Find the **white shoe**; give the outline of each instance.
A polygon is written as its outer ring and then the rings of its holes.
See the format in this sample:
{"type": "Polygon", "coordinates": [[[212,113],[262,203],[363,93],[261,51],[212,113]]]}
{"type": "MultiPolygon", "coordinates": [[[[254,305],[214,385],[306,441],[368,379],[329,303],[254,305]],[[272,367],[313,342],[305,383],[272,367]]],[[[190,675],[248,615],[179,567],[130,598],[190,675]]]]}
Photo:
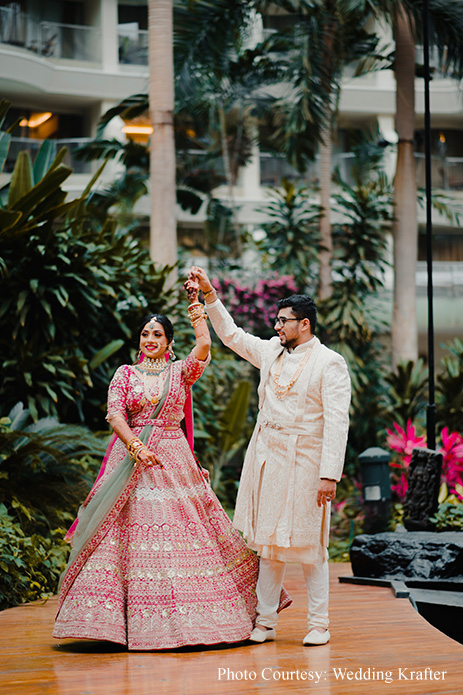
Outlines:
{"type": "Polygon", "coordinates": [[[258,643],[263,643],[267,641],[273,641],[276,637],[276,632],[273,628],[262,630],[258,627],[255,627],[251,633],[250,637],[248,639],[253,642],[258,643]]]}
{"type": "Polygon", "coordinates": [[[325,632],[320,632],[312,628],[304,638],[302,643],[306,646],[325,645],[330,639],[330,634],[328,630],[323,631],[325,632]]]}

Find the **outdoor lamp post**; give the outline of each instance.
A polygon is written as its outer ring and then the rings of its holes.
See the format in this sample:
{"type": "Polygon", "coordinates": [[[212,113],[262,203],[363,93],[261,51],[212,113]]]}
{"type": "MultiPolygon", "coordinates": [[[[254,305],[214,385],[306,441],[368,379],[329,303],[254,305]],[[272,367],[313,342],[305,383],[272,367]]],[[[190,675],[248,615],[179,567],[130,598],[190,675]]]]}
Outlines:
{"type": "Polygon", "coordinates": [[[378,447],[370,447],[361,453],[358,458],[360,466],[365,515],[364,529],[365,533],[376,533],[386,531],[389,523],[391,508],[391,490],[389,464],[390,456],[388,452],[378,447]]]}

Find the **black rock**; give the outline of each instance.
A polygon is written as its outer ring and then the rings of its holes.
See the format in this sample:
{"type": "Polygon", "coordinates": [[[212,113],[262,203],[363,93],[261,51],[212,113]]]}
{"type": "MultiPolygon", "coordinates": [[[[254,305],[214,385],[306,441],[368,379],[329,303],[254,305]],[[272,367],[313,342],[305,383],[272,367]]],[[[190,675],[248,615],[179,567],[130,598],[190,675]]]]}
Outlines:
{"type": "Polygon", "coordinates": [[[429,579],[460,578],[463,582],[463,532],[387,532],[371,535],[360,535],[355,538],[350,549],[350,557],[354,576],[372,578],[393,577],[399,579],[416,578],[429,579]]]}

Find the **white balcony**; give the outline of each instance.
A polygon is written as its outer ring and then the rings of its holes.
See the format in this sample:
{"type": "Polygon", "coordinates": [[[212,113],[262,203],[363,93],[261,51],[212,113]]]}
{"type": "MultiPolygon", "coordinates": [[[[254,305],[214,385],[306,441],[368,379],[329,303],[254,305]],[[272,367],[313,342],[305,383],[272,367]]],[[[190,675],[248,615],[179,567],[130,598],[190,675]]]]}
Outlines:
{"type": "MultiPolygon", "coordinates": [[[[75,174],[90,174],[92,170],[92,163],[80,160],[75,155],[76,150],[89,142],[91,138],[69,138],[65,139],[53,139],[49,140],[53,145],[55,156],[63,146],[68,150],[63,161],[63,163],[72,168],[75,174]]],[[[33,163],[37,154],[44,141],[37,139],[16,137],[12,137],[7,157],[3,171],[4,174],[10,174],[13,170],[19,152],[24,151],[29,151],[33,163]]]]}
{"type": "Polygon", "coordinates": [[[148,66],[148,30],[138,30],[138,24],[123,24],[118,26],[118,41],[119,63],[123,65],[139,65],[148,66]]]}
{"type": "Polygon", "coordinates": [[[0,7],[0,43],[21,48],[43,57],[97,63],[101,62],[101,38],[99,29],[95,27],[75,25],[44,21],[36,23],[29,15],[16,11],[13,6],[8,7],[0,7]]]}
{"type": "MultiPolygon", "coordinates": [[[[431,156],[431,178],[433,188],[441,189],[447,191],[458,191],[463,190],[463,157],[431,156]]],[[[425,153],[415,153],[416,173],[417,187],[425,187],[425,153]]]]}

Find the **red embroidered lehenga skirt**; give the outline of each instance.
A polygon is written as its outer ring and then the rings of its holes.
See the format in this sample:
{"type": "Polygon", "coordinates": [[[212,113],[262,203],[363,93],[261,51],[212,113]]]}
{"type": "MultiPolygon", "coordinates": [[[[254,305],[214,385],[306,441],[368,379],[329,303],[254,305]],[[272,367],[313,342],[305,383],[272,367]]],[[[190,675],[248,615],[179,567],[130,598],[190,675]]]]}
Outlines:
{"type": "MultiPolygon", "coordinates": [[[[125,644],[132,650],[150,650],[176,648],[187,645],[237,642],[247,639],[254,626],[256,601],[255,588],[258,571],[258,560],[232,525],[213,492],[202,476],[182,431],[164,431],[155,452],[164,467],[137,467],[115,509],[96,535],[67,571],[60,593],[60,606],[53,635],[58,638],[88,638],[125,644]]],[[[109,457],[123,460],[126,447],[117,439],[109,457]]],[[[285,595],[281,607],[291,602],[285,595]]]]}

